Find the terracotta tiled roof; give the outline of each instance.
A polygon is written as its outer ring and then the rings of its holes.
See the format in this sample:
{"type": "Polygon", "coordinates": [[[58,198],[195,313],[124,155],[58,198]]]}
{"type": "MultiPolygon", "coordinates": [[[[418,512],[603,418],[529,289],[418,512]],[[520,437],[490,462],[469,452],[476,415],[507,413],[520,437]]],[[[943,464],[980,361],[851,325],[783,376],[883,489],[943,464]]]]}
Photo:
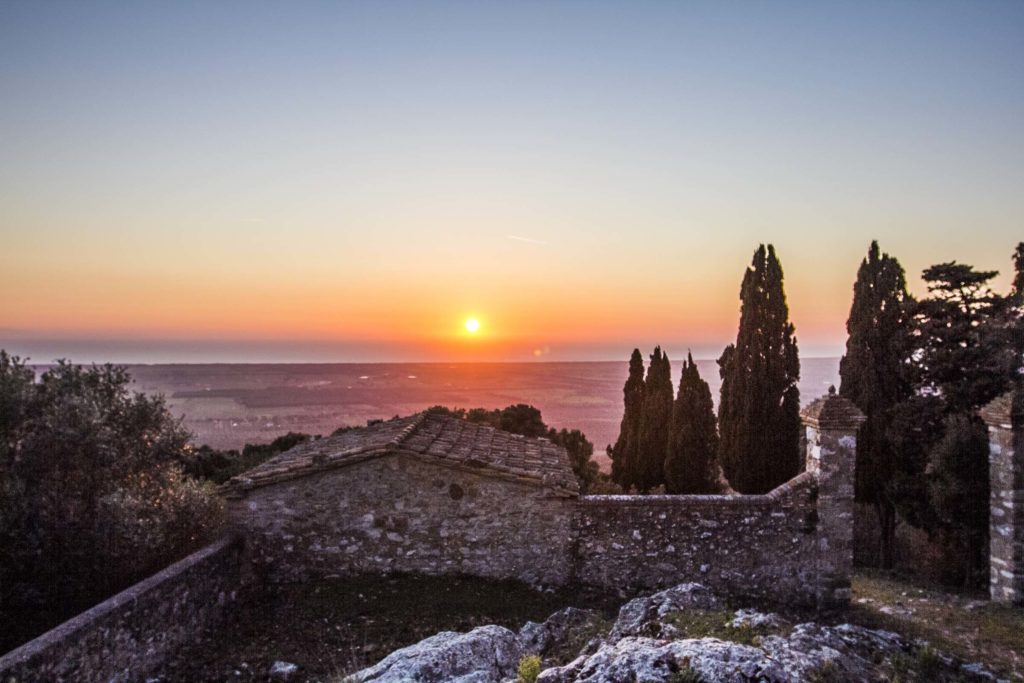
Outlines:
{"type": "Polygon", "coordinates": [[[332,469],[389,453],[402,453],[461,469],[472,469],[545,487],[560,495],[578,496],[579,489],[565,449],[543,438],[528,438],[441,414],[425,412],[406,417],[390,420],[301,444],[230,480],[222,486],[222,492],[231,497],[241,496],[247,490],[332,469]]]}

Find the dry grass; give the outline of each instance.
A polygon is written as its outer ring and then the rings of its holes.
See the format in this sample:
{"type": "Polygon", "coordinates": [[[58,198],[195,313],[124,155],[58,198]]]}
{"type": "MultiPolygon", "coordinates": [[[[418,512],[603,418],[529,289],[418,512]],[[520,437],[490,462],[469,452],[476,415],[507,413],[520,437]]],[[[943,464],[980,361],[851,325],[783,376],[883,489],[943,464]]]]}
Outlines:
{"type": "Polygon", "coordinates": [[[936,588],[918,586],[878,574],[861,572],[853,580],[853,604],[847,617],[852,621],[870,627],[891,630],[911,638],[929,641],[937,649],[968,662],[980,662],[1004,675],[1024,682],[1024,609],[997,605],[985,601],[982,596],[967,596],[948,593],[936,588]]]}

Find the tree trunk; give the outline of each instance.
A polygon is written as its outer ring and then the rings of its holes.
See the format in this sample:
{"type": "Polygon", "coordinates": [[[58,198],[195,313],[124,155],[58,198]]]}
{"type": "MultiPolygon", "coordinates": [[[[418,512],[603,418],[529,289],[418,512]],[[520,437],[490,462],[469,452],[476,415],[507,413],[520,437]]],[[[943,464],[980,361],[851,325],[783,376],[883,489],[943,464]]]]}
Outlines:
{"type": "Polygon", "coordinates": [[[896,512],[891,502],[880,497],[875,501],[875,508],[879,523],[879,564],[882,569],[890,570],[894,567],[894,553],[896,518],[896,512]]]}

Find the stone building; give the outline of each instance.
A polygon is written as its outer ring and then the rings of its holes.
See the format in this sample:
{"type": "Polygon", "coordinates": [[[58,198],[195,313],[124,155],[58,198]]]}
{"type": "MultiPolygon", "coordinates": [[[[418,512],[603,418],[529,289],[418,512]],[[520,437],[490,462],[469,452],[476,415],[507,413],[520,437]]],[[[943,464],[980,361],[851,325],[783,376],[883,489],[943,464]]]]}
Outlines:
{"type": "Polygon", "coordinates": [[[568,556],[562,551],[572,543],[572,507],[580,492],[565,451],[544,439],[531,439],[443,415],[424,413],[384,422],[301,445],[228,482],[224,487],[232,514],[249,539],[254,570],[271,581],[289,581],[363,573],[414,572],[433,574],[465,574],[491,578],[514,578],[533,584],[563,584],[570,573],[568,556]]]}
{"type": "Polygon", "coordinates": [[[463,574],[500,579],[510,578],[541,586],[581,584],[624,591],[659,588],[692,579],[723,593],[830,607],[847,602],[852,556],[853,471],[860,412],[846,400],[830,394],[805,409],[807,471],[764,496],[581,496],[565,450],[544,439],[526,438],[444,415],[425,413],[381,423],[301,445],[228,482],[224,488],[233,518],[246,539],[251,566],[264,581],[295,581],[369,573],[463,574]]]}

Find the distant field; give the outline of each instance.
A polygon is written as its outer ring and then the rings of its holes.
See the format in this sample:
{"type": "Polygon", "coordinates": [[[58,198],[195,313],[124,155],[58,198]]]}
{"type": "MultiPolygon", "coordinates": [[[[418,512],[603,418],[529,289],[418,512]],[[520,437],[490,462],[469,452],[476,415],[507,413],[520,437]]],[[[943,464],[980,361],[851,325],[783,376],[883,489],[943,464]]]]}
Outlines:
{"type": "MultiPolygon", "coordinates": [[[[266,442],[290,430],[324,435],[343,425],[360,425],[371,419],[410,414],[432,405],[496,408],[515,403],[528,403],[540,408],[548,425],[581,429],[594,442],[599,462],[604,466],[604,446],[615,441],[622,414],[622,386],[627,374],[626,362],[583,362],[575,363],[484,363],[462,364],[435,363],[355,364],[242,364],[138,365],[129,367],[139,391],[164,394],[173,412],[183,418],[196,443],[221,448],[237,448],[247,443],[266,442]]],[[[829,384],[838,383],[838,358],[802,360],[801,398],[804,404],[827,391],[829,384]]],[[[720,383],[716,362],[698,360],[698,366],[717,400],[720,383]]]]}

